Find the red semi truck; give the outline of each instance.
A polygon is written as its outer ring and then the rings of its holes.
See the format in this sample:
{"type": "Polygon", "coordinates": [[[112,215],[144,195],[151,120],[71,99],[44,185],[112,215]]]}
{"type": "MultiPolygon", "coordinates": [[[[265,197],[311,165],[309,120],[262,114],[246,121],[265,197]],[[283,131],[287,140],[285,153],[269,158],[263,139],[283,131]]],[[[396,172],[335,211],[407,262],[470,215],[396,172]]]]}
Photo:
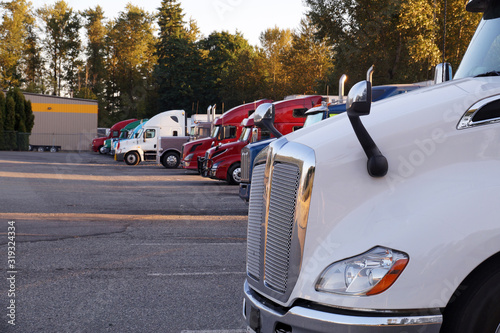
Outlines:
{"type": "Polygon", "coordinates": [[[106,137],[100,137],[93,139],[92,144],[92,149],[94,152],[105,153],[105,151],[101,152],[101,148],[105,147],[104,146],[104,142],[109,139],[118,138],[120,135],[120,131],[127,125],[133,122],[138,120],[136,119],[127,119],[129,120],[124,120],[116,123],[110,128],[109,133],[106,137]]]}
{"type": "Polygon", "coordinates": [[[197,170],[198,168],[198,157],[203,157],[206,151],[211,147],[219,144],[236,141],[240,137],[242,128],[241,125],[242,120],[248,117],[254,112],[257,107],[263,103],[268,103],[273,101],[265,99],[241,105],[227,111],[220,117],[214,120],[214,126],[211,137],[195,140],[184,144],[182,150],[182,164],[183,168],[197,170]]]}
{"type": "Polygon", "coordinates": [[[298,129],[302,128],[306,118],[306,111],[322,101],[322,96],[315,95],[279,101],[280,102],[260,104],[259,108],[274,108],[275,112],[274,126],[277,133],[270,133],[266,130],[262,130],[254,126],[254,120],[252,116],[242,121],[241,126],[243,129],[238,141],[220,145],[211,148],[206,152],[201,169],[202,176],[209,177],[213,179],[225,180],[230,184],[239,184],[241,180],[241,149],[250,143],[290,133],[298,129]]]}

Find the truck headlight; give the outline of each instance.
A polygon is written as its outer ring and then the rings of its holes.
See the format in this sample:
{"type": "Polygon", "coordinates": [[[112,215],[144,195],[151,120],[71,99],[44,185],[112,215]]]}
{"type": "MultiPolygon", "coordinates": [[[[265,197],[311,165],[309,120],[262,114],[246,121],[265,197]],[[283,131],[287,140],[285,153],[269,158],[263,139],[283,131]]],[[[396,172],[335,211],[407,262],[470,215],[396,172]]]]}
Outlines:
{"type": "Polygon", "coordinates": [[[336,293],[336,294],[365,296],[374,295],[381,293],[390,287],[400,275],[409,262],[409,256],[402,252],[382,247],[376,247],[360,255],[334,263],[325,269],[316,283],[316,290],[321,292],[336,293]]]}

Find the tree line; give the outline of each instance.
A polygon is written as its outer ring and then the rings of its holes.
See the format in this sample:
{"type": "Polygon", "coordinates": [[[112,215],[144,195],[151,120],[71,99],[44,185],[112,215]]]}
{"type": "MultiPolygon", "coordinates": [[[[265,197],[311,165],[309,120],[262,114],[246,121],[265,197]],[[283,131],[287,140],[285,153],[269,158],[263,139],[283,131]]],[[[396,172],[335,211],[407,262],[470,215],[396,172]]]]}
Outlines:
{"type": "Polygon", "coordinates": [[[251,46],[241,33],[215,32],[203,37],[194,19],[187,22],[179,0],[164,0],[154,14],[130,4],[114,18],[107,19],[100,5],[78,13],[62,0],[35,10],[27,0],[1,2],[0,47],[0,86],[4,89],[15,87],[28,92],[97,99],[99,103],[99,126],[108,126],[122,119],[150,117],[164,110],[183,109],[189,114],[204,112],[208,105],[218,104],[218,111],[261,98],[280,100],[290,94],[337,94],[338,78],[346,72],[349,86],[362,79],[370,65],[375,64],[374,84],[419,82],[431,78],[433,66],[444,60],[457,67],[480,17],[466,12],[464,0],[448,0],[443,3],[430,0],[306,0],[309,10],[296,30],[269,28],[260,34],[260,46],[251,46]]]}

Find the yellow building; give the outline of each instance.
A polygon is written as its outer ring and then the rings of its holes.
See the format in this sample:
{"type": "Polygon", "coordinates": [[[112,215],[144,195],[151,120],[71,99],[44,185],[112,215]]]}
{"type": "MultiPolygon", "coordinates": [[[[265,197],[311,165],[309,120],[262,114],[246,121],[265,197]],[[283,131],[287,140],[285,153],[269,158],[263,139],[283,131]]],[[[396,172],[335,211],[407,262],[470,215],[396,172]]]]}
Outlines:
{"type": "Polygon", "coordinates": [[[59,147],[63,150],[78,151],[89,150],[93,139],[97,134],[98,110],[97,100],[80,99],[28,93],[23,93],[26,99],[31,101],[33,113],[35,117],[34,124],[29,142],[33,146],[50,146],[59,147]]]}

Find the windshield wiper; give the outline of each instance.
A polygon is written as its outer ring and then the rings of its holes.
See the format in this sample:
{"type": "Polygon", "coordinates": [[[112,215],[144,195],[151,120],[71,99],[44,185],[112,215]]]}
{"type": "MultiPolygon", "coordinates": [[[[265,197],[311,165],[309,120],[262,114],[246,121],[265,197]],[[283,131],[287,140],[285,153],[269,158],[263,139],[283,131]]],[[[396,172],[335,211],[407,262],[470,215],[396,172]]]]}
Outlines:
{"type": "Polygon", "coordinates": [[[492,71],[488,72],[474,76],[477,77],[481,77],[496,76],[500,76],[500,72],[498,71],[492,71]]]}

